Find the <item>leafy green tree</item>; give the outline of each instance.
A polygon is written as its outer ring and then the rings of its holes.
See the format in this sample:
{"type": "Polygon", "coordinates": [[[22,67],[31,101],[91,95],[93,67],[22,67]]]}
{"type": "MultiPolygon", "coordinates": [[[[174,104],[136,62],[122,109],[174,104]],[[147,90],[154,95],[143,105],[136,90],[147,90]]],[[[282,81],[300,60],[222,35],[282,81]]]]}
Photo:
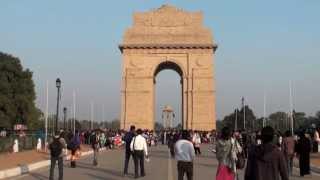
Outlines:
{"type": "Polygon", "coordinates": [[[269,115],[269,121],[268,125],[271,125],[274,129],[279,130],[282,132],[286,132],[284,131],[289,130],[288,119],[287,113],[285,112],[278,111],[278,112],[273,113],[269,115]]]}
{"type": "Polygon", "coordinates": [[[155,122],[154,126],[155,130],[159,131],[160,130],[164,129],[164,128],[162,124],[158,122],[155,122]]]}
{"type": "Polygon", "coordinates": [[[216,122],[216,128],[218,129],[216,130],[220,132],[225,125],[224,126],[224,121],[223,120],[219,120],[219,118],[216,122]]]}
{"type": "Polygon", "coordinates": [[[112,119],[111,125],[111,129],[120,129],[120,120],[118,119],[114,119],[113,121],[112,119]]]}
{"type": "Polygon", "coordinates": [[[175,126],[177,127],[173,127],[178,130],[182,130],[182,124],[180,123],[175,126]]]}
{"type": "Polygon", "coordinates": [[[307,119],[306,114],[303,112],[296,112],[294,109],[293,113],[294,129],[302,128],[302,127],[304,123],[307,119]]]}
{"type": "Polygon", "coordinates": [[[320,111],[317,111],[316,114],[315,118],[319,120],[320,122],[320,111]]]}
{"type": "Polygon", "coordinates": [[[32,78],[32,72],[28,69],[24,70],[21,64],[19,59],[10,55],[0,52],[0,127],[12,128],[14,124],[26,124],[30,130],[31,129],[39,128],[40,123],[39,122],[40,111],[36,107],[34,102],[36,97],[34,88],[34,84],[32,78]]]}
{"type": "Polygon", "coordinates": [[[249,106],[245,106],[245,112],[243,107],[241,110],[236,109],[233,113],[232,113],[224,117],[225,118],[221,121],[223,122],[219,122],[218,126],[227,126],[233,129],[235,128],[235,121],[237,118],[237,129],[241,129],[242,130],[244,129],[248,131],[254,131],[257,129],[256,124],[256,116],[255,116],[253,111],[249,106]],[[245,128],[244,125],[244,119],[245,121],[245,128]]]}
{"type": "Polygon", "coordinates": [[[262,117],[257,119],[256,118],[255,129],[258,130],[259,130],[263,128],[263,122],[264,118],[262,117]]]}

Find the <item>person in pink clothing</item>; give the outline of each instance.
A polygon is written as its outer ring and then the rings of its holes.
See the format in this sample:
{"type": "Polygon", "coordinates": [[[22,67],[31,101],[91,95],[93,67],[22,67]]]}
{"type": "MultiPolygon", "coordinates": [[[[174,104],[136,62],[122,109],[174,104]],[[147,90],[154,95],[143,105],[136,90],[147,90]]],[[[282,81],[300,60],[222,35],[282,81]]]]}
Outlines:
{"type": "Polygon", "coordinates": [[[235,167],[235,159],[231,156],[231,152],[233,148],[232,144],[232,140],[231,136],[232,132],[231,131],[228,127],[224,127],[221,132],[221,136],[216,145],[216,157],[218,161],[218,167],[216,175],[216,180],[234,180],[236,176],[235,167]]]}

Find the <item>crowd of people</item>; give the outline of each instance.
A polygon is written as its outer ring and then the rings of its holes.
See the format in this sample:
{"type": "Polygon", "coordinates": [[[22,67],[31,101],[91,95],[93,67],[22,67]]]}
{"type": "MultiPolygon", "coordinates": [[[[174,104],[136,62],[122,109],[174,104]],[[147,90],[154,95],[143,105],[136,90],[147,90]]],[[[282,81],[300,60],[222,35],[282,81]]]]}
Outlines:
{"type": "Polygon", "coordinates": [[[292,175],[293,169],[293,161],[296,156],[299,162],[299,172],[301,177],[311,174],[310,169],[310,152],[319,152],[319,146],[320,142],[319,135],[319,128],[315,129],[314,132],[301,130],[293,134],[293,132],[288,130],[283,134],[274,130],[271,126],[266,126],[262,130],[251,133],[247,133],[239,131],[232,132],[230,128],[224,127],[221,132],[217,135],[216,152],[216,156],[219,162],[216,179],[219,180],[230,180],[237,179],[237,170],[245,168],[244,180],[256,179],[261,180],[278,179],[287,180],[292,175]],[[245,166],[243,163],[245,159],[247,161],[245,166]]]}
{"type": "Polygon", "coordinates": [[[51,154],[51,158],[50,179],[53,179],[54,167],[58,161],[59,177],[61,180],[63,176],[63,165],[64,149],[68,149],[71,155],[70,166],[76,168],[77,153],[80,149],[80,144],[86,144],[91,146],[94,152],[93,161],[94,166],[98,165],[98,156],[100,148],[123,148],[125,152],[124,157],[124,167],[123,172],[124,176],[128,176],[128,166],[131,157],[134,162],[134,170],[135,178],[146,176],[145,166],[144,162],[149,160],[149,156],[148,147],[155,146],[159,143],[166,145],[170,151],[171,157],[177,159],[178,180],[182,180],[186,174],[188,180],[193,180],[193,163],[194,159],[197,155],[201,155],[201,144],[205,143],[209,143],[213,145],[212,153],[215,153],[219,163],[216,175],[216,180],[234,180],[238,178],[238,170],[244,170],[244,179],[247,180],[255,179],[260,180],[278,179],[287,180],[292,175],[293,167],[293,160],[295,157],[299,159],[300,176],[310,175],[310,153],[313,151],[318,151],[320,142],[319,137],[319,128],[312,132],[300,131],[294,134],[290,131],[287,131],[283,134],[268,126],[258,131],[250,133],[242,131],[233,131],[229,128],[225,127],[219,132],[209,132],[186,130],[165,130],[157,132],[153,131],[138,129],[136,130],[135,126],[131,126],[128,132],[121,130],[98,129],[90,131],[75,132],[75,134],[68,132],[61,132],[55,136],[49,146],[51,154]]]}

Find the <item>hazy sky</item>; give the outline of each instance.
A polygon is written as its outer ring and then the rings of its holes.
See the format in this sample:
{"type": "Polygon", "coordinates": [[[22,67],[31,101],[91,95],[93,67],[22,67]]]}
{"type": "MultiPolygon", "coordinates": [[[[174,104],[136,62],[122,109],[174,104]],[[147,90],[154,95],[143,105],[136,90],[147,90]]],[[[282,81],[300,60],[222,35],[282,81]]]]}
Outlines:
{"type": "MultiPolygon", "coordinates": [[[[163,4],[168,3],[189,11],[202,11],[204,15],[205,25],[213,30],[215,41],[219,46],[215,57],[217,109],[217,117],[221,118],[240,105],[241,96],[245,96],[248,104],[252,107],[258,116],[263,116],[263,95],[265,89],[267,96],[267,114],[278,110],[289,111],[289,80],[293,80],[294,88],[294,105],[297,111],[305,111],[310,116],[320,109],[320,71],[320,10],[320,0],[270,0],[266,1],[248,0],[179,0],[175,1],[147,0],[120,0],[116,1],[98,0],[93,1],[83,0],[57,0],[53,1],[33,0],[0,0],[0,51],[12,54],[22,60],[23,66],[33,71],[37,94],[37,103],[43,110],[45,103],[45,86],[48,79],[50,87],[49,108],[50,112],[55,113],[56,94],[55,81],[57,77],[61,77],[63,89],[62,104],[70,109],[72,102],[72,93],[75,89],[77,96],[77,117],[88,120],[90,116],[90,102],[94,102],[94,116],[96,120],[101,120],[104,105],[105,118],[111,120],[120,116],[120,105],[121,55],[117,47],[122,40],[122,36],[126,28],[132,25],[132,12],[145,11],[159,7],[163,4]]],[[[169,70],[160,73],[157,78],[157,106],[158,112],[164,104],[171,104],[179,115],[180,109],[180,87],[178,74],[169,70]]]]}

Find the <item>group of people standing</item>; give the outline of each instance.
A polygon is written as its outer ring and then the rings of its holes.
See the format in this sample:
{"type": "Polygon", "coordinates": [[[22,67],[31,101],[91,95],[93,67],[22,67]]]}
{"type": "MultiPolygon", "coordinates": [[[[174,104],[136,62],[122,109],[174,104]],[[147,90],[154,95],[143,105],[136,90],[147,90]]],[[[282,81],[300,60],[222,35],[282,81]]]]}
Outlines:
{"type": "MultiPolygon", "coordinates": [[[[296,156],[299,160],[300,176],[304,176],[310,174],[310,154],[313,142],[307,134],[303,131],[298,132],[297,137],[293,136],[290,131],[285,132],[284,136],[279,136],[272,127],[268,126],[253,135],[246,134],[238,131],[234,132],[229,127],[224,127],[215,138],[211,138],[210,135],[201,133],[196,131],[189,131],[185,130],[168,132],[165,140],[161,139],[163,143],[167,143],[171,153],[171,157],[177,159],[178,180],[182,180],[186,174],[188,180],[193,180],[193,162],[196,155],[201,153],[200,144],[207,139],[216,145],[215,153],[219,163],[216,174],[216,180],[233,180],[238,179],[238,169],[244,169],[244,180],[268,180],[272,179],[277,180],[288,180],[293,170],[293,161],[296,156]]],[[[145,167],[145,161],[149,161],[148,145],[151,146],[151,135],[140,129],[136,130],[135,126],[131,126],[129,132],[121,134],[119,141],[125,144],[125,157],[123,174],[128,177],[128,166],[131,157],[134,162],[134,177],[137,178],[146,176],[145,167]]],[[[54,169],[56,162],[58,162],[59,174],[59,179],[63,179],[63,159],[66,149],[70,150],[71,154],[71,167],[76,167],[76,154],[80,150],[81,136],[76,130],[76,134],[67,135],[63,132],[57,133],[49,147],[51,156],[50,179],[53,179],[54,169]]],[[[97,131],[93,131],[88,139],[91,144],[94,151],[93,161],[93,165],[98,165],[98,153],[101,146],[101,139],[103,132],[97,131]]],[[[314,137],[319,137],[319,133],[314,137]]],[[[161,134],[160,137],[165,137],[161,134]]]]}
{"type": "MultiPolygon", "coordinates": [[[[195,155],[201,153],[200,148],[201,139],[199,134],[196,132],[192,133],[184,129],[183,131],[172,133],[168,136],[167,142],[170,149],[171,155],[177,160],[178,180],[182,180],[186,175],[188,180],[193,180],[193,162],[195,155]]],[[[135,169],[135,178],[142,177],[146,175],[144,167],[145,156],[148,160],[147,138],[143,134],[142,129],[135,130],[135,126],[131,126],[129,132],[124,135],[123,139],[125,142],[125,155],[124,170],[123,172],[124,176],[128,176],[128,166],[130,157],[133,157],[135,169]],[[140,167],[140,172],[138,171],[140,167]]]]}
{"type": "Polygon", "coordinates": [[[244,139],[252,137],[244,137],[238,132],[232,132],[230,128],[224,127],[221,132],[216,143],[216,156],[219,163],[216,175],[216,180],[233,180],[238,178],[237,170],[245,168],[244,180],[269,180],[271,179],[276,180],[280,179],[283,180],[288,180],[290,176],[292,176],[294,157],[297,157],[299,161],[300,176],[310,175],[310,157],[312,142],[304,131],[300,131],[295,138],[290,131],[286,131],[284,137],[277,135],[275,131],[271,126],[265,127],[254,135],[255,139],[249,144],[244,139]],[[246,160],[246,166],[242,162],[246,160]]]}
{"type": "Polygon", "coordinates": [[[146,175],[144,165],[145,156],[148,160],[148,153],[147,142],[146,138],[142,136],[142,131],[143,130],[139,129],[135,132],[135,126],[131,126],[129,132],[124,135],[123,139],[125,142],[125,153],[124,172],[124,176],[128,176],[128,166],[130,158],[131,157],[133,158],[134,162],[135,179],[139,177],[139,165],[140,167],[140,176],[143,177],[146,175]]]}
{"type": "MultiPolygon", "coordinates": [[[[58,162],[59,180],[63,180],[63,162],[64,158],[68,153],[68,149],[70,152],[70,167],[72,168],[76,168],[76,160],[79,158],[80,154],[81,137],[79,132],[76,130],[74,134],[66,132],[65,133],[62,129],[60,132],[56,132],[52,139],[52,140],[48,147],[50,151],[51,162],[49,179],[52,180],[54,179],[54,171],[56,163],[58,162]]],[[[101,133],[98,131],[92,131],[90,135],[90,140],[92,148],[94,152],[93,161],[93,165],[97,166],[98,164],[97,155],[100,148],[100,141],[101,133]]]]}
{"type": "Polygon", "coordinates": [[[49,148],[51,157],[50,172],[49,179],[52,180],[54,179],[54,171],[56,163],[58,161],[59,180],[63,180],[63,159],[67,154],[68,150],[70,150],[70,164],[71,168],[75,168],[76,166],[76,161],[78,154],[76,154],[80,152],[80,141],[79,132],[77,131],[73,134],[67,134],[63,131],[59,132],[56,132],[51,143],[49,144],[49,148]]]}

